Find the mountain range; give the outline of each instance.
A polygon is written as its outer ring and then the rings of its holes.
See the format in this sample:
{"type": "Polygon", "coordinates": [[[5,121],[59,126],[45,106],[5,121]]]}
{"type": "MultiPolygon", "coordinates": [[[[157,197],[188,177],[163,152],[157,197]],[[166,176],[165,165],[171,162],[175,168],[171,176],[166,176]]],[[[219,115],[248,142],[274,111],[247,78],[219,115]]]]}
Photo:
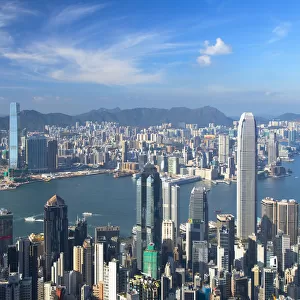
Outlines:
{"type": "MultiPolygon", "coordinates": [[[[21,111],[20,116],[21,127],[30,131],[35,130],[42,131],[45,125],[53,125],[64,126],[75,125],[75,122],[82,124],[87,121],[101,122],[106,121],[116,122],[122,125],[147,127],[153,125],[158,125],[164,123],[172,123],[176,125],[181,122],[198,124],[200,126],[205,126],[210,123],[214,123],[220,125],[228,125],[232,124],[232,119],[228,117],[217,109],[209,106],[196,109],[191,109],[183,107],[176,107],[169,109],[147,108],[119,109],[121,108],[107,109],[101,108],[97,110],[93,110],[86,113],[73,116],[60,113],[50,113],[44,114],[34,110],[27,110],[21,111]]],[[[8,129],[9,125],[9,116],[0,117],[0,129],[8,129]]]]}
{"type": "MultiPolygon", "coordinates": [[[[220,125],[231,125],[233,120],[238,120],[240,117],[228,117],[223,113],[214,107],[207,106],[195,109],[191,109],[183,107],[174,107],[170,109],[148,108],[144,108],[122,109],[118,108],[110,109],[101,108],[97,110],[92,110],[86,113],[73,116],[60,113],[48,113],[44,114],[34,110],[27,110],[21,111],[20,115],[21,127],[26,128],[30,131],[36,130],[39,131],[43,131],[45,125],[51,125],[66,126],[75,125],[75,122],[82,124],[87,121],[101,122],[106,121],[116,122],[122,125],[147,127],[153,125],[158,125],[162,123],[172,123],[176,125],[181,122],[198,124],[200,126],[206,126],[210,123],[214,123],[220,125]]],[[[300,114],[287,113],[271,119],[293,121],[300,120],[300,114]]],[[[9,116],[2,116],[0,119],[0,129],[9,129],[9,116]]],[[[268,118],[257,117],[257,121],[260,123],[268,122],[268,118]]]]}

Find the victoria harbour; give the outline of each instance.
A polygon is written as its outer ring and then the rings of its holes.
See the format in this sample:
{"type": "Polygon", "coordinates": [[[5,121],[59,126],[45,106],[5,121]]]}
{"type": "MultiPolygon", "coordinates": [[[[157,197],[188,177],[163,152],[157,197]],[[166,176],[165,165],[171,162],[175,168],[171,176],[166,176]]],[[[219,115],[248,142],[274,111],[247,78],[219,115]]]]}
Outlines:
{"type": "MultiPolygon", "coordinates": [[[[129,177],[114,179],[112,175],[104,174],[100,175],[53,180],[49,182],[38,182],[22,186],[14,190],[0,192],[0,207],[5,207],[14,212],[14,237],[26,236],[31,233],[36,233],[43,232],[43,207],[46,201],[52,196],[56,194],[64,198],[68,206],[68,212],[70,225],[74,223],[77,217],[82,218],[82,212],[93,212],[93,216],[87,218],[90,234],[94,234],[93,229],[95,226],[111,224],[118,224],[121,228],[121,234],[124,236],[129,236],[132,228],[135,224],[136,213],[135,209],[136,203],[136,181],[129,177]],[[37,222],[25,222],[24,218],[34,216],[37,222]]],[[[212,184],[208,181],[201,181],[199,182],[187,184],[180,187],[180,223],[186,222],[188,215],[188,206],[191,189],[195,186],[204,186],[210,190],[208,195],[209,213],[209,220],[216,220],[216,211],[220,211],[226,213],[236,214],[236,183],[229,185],[220,183],[216,185],[212,184]]],[[[257,204],[258,214],[260,218],[260,201],[265,197],[271,197],[277,199],[294,199],[298,201],[299,194],[300,174],[300,157],[296,156],[294,162],[285,164],[286,168],[291,168],[293,172],[290,176],[279,178],[270,178],[258,180],[257,204]]]]}

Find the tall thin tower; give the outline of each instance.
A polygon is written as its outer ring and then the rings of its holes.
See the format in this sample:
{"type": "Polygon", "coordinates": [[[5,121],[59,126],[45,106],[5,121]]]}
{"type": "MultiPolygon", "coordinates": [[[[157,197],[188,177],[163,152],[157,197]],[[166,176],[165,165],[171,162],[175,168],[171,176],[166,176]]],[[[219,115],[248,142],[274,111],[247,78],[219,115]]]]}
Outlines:
{"type": "Polygon", "coordinates": [[[146,163],[140,177],[137,181],[137,208],[136,212],[137,222],[137,266],[139,270],[142,270],[143,262],[143,252],[149,243],[154,243],[158,250],[160,249],[161,239],[162,217],[162,212],[161,208],[162,204],[161,180],[159,174],[156,169],[151,163],[146,163]]]}
{"type": "Polygon", "coordinates": [[[20,104],[15,102],[14,102],[10,104],[9,129],[9,167],[12,169],[17,169],[19,166],[19,160],[20,140],[20,116],[19,118],[20,110],[20,104]]]}
{"type": "Polygon", "coordinates": [[[247,112],[242,114],[239,122],[237,142],[238,143],[237,160],[237,236],[241,239],[247,239],[249,235],[256,232],[256,226],[257,212],[256,207],[257,195],[257,139],[256,122],[252,113],[247,112]]]}

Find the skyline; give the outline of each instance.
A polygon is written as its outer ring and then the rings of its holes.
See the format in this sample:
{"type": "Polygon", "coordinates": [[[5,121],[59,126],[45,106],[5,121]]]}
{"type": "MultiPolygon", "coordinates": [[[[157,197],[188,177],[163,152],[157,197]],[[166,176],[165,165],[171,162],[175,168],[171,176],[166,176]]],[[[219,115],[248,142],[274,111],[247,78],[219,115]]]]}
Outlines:
{"type": "Polygon", "coordinates": [[[184,106],[191,108],[202,107],[208,104],[219,109],[227,115],[239,115],[244,111],[251,111],[258,116],[268,109],[268,114],[275,115],[287,112],[286,105],[292,105],[295,112],[300,112],[300,106],[297,102],[299,91],[296,80],[299,72],[295,63],[299,55],[296,50],[299,39],[297,26],[299,22],[297,13],[300,3],[292,0],[288,6],[283,3],[253,1],[241,4],[230,1],[207,0],[187,5],[182,1],[146,2],[134,1],[127,2],[93,1],[78,2],[70,1],[45,3],[33,1],[1,1],[0,16],[0,99],[1,115],[9,112],[9,102],[18,101],[23,109],[33,109],[43,112],[60,112],[74,114],[101,107],[110,108],[156,107],[165,108],[184,106]]]}

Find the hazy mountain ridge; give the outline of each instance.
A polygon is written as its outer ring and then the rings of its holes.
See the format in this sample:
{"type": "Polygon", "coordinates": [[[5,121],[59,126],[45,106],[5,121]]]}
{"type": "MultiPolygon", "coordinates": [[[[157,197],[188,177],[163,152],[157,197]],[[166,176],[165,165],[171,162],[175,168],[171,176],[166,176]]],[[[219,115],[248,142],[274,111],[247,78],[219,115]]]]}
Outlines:
{"type": "MultiPolygon", "coordinates": [[[[97,110],[92,110],[89,112],[73,116],[60,113],[50,113],[44,114],[34,110],[25,110],[20,113],[21,123],[21,127],[30,130],[42,130],[46,124],[64,126],[74,125],[77,121],[82,124],[86,121],[95,121],[99,122],[106,121],[118,122],[120,125],[137,126],[145,126],[158,125],[164,122],[169,122],[177,125],[179,122],[194,123],[198,124],[200,126],[205,126],[210,123],[214,123],[220,125],[228,125],[232,124],[232,119],[227,116],[217,109],[209,106],[204,107],[195,109],[191,109],[183,107],[175,107],[170,109],[146,108],[120,109],[121,108],[107,109],[101,108],[97,110]]],[[[8,116],[0,118],[0,129],[8,129],[9,123],[9,118],[8,116]]]]}
{"type": "Polygon", "coordinates": [[[277,117],[276,116],[276,120],[289,121],[299,121],[300,119],[300,114],[292,113],[286,113],[281,115],[277,117]]]}

